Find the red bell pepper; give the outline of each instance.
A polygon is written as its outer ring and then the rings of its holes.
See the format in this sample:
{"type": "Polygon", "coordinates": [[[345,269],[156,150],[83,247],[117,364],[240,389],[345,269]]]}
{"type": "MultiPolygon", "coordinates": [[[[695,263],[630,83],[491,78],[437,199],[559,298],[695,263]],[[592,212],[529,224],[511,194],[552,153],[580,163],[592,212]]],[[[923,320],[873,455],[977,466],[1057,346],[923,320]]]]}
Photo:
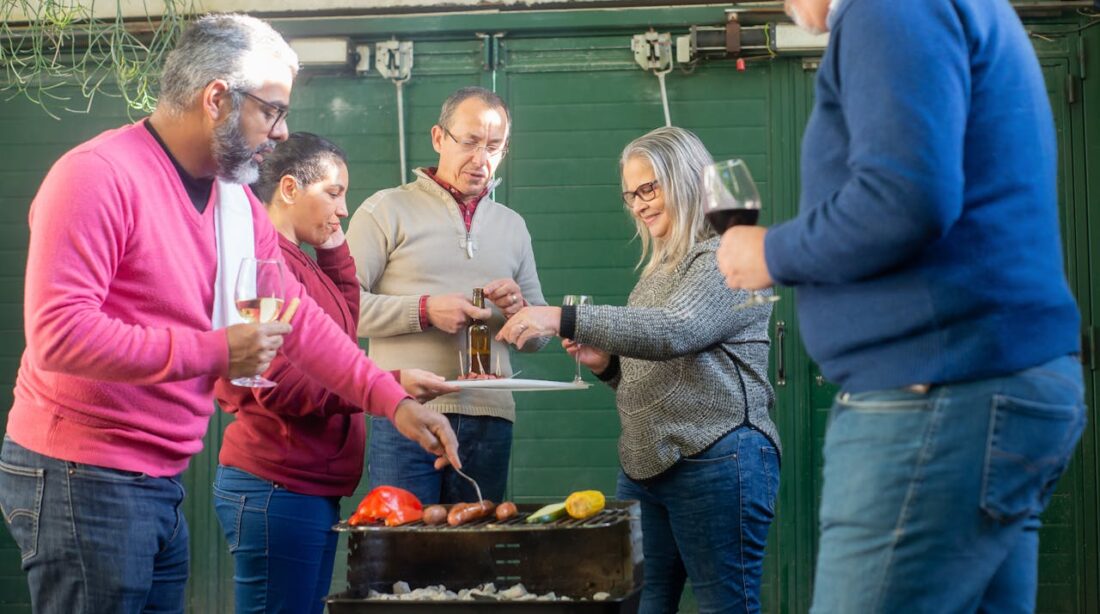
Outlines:
{"type": "Polygon", "coordinates": [[[420,520],[423,514],[423,504],[410,492],[400,488],[389,486],[381,486],[374,489],[363,498],[356,511],[349,520],[349,525],[357,525],[383,521],[386,526],[396,526],[420,520]]]}

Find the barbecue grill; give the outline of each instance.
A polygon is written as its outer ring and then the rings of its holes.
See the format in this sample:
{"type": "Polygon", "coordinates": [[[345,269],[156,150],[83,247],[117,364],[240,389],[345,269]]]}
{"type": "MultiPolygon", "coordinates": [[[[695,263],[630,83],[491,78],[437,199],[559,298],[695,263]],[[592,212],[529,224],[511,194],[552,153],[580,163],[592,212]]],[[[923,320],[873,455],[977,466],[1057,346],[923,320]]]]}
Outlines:
{"type": "Polygon", "coordinates": [[[374,612],[469,614],[488,612],[496,614],[526,613],[551,614],[636,613],[642,582],[642,550],[639,504],[635,501],[609,501],[604,511],[583,521],[567,518],[544,524],[526,524],[525,518],[542,504],[518,504],[518,515],[504,522],[489,517],[456,527],[426,525],[421,521],[397,527],[374,525],[350,526],[342,522],[333,528],[348,534],[348,590],[326,599],[331,614],[374,612]],[[492,581],[500,590],[521,582],[531,593],[566,595],[574,601],[402,601],[367,599],[370,590],[389,593],[398,581],[404,581],[413,589],[442,584],[454,592],[492,581]],[[604,601],[592,601],[593,594],[606,591],[611,597],[604,601]]]}

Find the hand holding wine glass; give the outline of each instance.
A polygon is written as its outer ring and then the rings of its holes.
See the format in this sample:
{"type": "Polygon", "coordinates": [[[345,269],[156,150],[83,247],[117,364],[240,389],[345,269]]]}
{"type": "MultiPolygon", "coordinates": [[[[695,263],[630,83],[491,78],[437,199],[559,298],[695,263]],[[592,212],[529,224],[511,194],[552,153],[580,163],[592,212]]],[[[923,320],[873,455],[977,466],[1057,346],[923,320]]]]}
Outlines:
{"type": "Polygon", "coordinates": [[[611,354],[594,346],[580,344],[568,339],[562,339],[561,344],[564,350],[597,376],[602,373],[609,367],[611,354]]]}
{"type": "MultiPolygon", "coordinates": [[[[284,266],[281,260],[270,260],[251,258],[245,258],[241,261],[235,288],[235,304],[242,319],[250,323],[267,323],[275,321],[281,312],[284,301],[284,266]]],[[[238,378],[231,380],[234,385],[252,387],[271,387],[276,384],[258,374],[251,377],[238,378]]]]}
{"type": "MultiPolygon", "coordinates": [[[[705,214],[708,222],[720,235],[733,226],[753,226],[757,224],[761,208],[761,198],[745,162],[739,159],[712,163],[704,171],[703,179],[705,199],[705,214]]],[[[769,295],[759,291],[752,291],[749,299],[734,308],[741,309],[778,301],[780,297],[773,294],[769,295]]]]}
{"type": "Polygon", "coordinates": [[[764,251],[768,229],[764,227],[748,226],[733,226],[723,233],[716,253],[717,265],[719,271],[725,279],[727,286],[734,290],[743,289],[752,290],[772,287],[775,282],[770,275],[764,251]]]}
{"type": "MultiPolygon", "coordinates": [[[[564,295],[562,302],[562,306],[572,306],[589,305],[593,304],[593,298],[589,295],[564,295]]],[[[583,383],[580,371],[580,363],[579,356],[577,356],[574,383],[579,384],[583,383]]]]}

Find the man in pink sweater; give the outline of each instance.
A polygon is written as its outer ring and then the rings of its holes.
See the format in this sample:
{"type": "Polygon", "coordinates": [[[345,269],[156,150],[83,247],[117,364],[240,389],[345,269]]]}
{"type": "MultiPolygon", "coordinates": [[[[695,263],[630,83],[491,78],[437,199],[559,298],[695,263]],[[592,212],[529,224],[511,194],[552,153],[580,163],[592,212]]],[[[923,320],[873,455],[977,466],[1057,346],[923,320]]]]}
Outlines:
{"type": "Polygon", "coordinates": [[[277,234],[260,203],[242,185],[254,180],[261,157],[288,134],[285,119],[298,60],[280,36],[263,22],[236,14],[201,18],[187,30],[164,66],[160,103],[149,119],[102,134],[68,152],[51,168],[32,204],[25,300],[26,344],[0,457],[0,508],[20,549],[36,612],[182,612],[188,569],[188,533],[181,506],[184,493],[178,476],[201,448],[211,411],[215,379],[264,372],[279,349],[302,372],[352,403],[389,419],[400,432],[439,457],[438,466],[457,462],[457,443],[446,419],[411,399],[389,373],[377,368],[291,277],[287,279],[287,300],[302,299],[292,323],[244,324],[212,329],[218,257],[214,227],[219,207],[235,194],[250,203],[254,236],[248,237],[258,258],[281,258],[277,234]]]}

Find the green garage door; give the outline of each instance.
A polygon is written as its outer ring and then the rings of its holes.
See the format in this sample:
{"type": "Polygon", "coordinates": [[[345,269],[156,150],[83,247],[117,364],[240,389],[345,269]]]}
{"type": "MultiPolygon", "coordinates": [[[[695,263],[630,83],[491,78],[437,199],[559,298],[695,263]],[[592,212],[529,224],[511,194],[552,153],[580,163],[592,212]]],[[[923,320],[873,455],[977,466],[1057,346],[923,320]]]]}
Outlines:
{"type": "MultiPolygon", "coordinates": [[[[414,74],[403,90],[409,168],[435,163],[428,135],[444,96],[460,86],[475,84],[497,89],[513,107],[515,132],[496,197],[524,215],[532,234],[543,287],[549,301],[557,304],[565,293],[589,293],[603,304],[621,304],[634,283],[638,246],[619,198],[617,154],[630,139],[664,123],[657,79],[634,65],[629,37],[644,30],[618,26],[638,19],[638,12],[623,10],[597,15],[608,26],[602,31],[555,27],[554,33],[527,29],[491,38],[473,33],[507,31],[515,16],[484,16],[467,32],[427,38],[419,32],[439,31],[444,17],[394,19],[414,43],[414,74]]],[[[750,63],[742,73],[729,60],[704,63],[689,74],[677,69],[667,76],[672,122],[697,132],[717,158],[746,157],[768,204],[764,224],[795,214],[798,185],[798,143],[812,97],[812,71],[798,58],[750,63]]],[[[778,519],[770,534],[763,602],[769,612],[806,612],[811,588],[824,415],[834,392],[801,350],[792,297],[785,291],[773,318],[772,376],[778,393],[775,414],[785,445],[778,519]]],[[[53,160],[68,148],[103,129],[125,122],[125,113],[108,99],[98,100],[90,115],[68,115],[56,123],[23,99],[0,102],[0,228],[7,257],[0,269],[0,333],[0,413],[6,413],[22,346],[22,280],[27,240],[26,211],[37,185],[53,160]]],[[[618,422],[611,393],[599,385],[584,393],[520,394],[509,496],[522,502],[557,498],[582,487],[614,492],[618,422]]],[[[351,160],[351,205],[356,205],[374,191],[400,183],[395,85],[373,73],[361,76],[304,73],[295,86],[291,130],[310,130],[334,139],[348,150],[351,160]]],[[[1041,612],[1096,612],[1096,433],[1094,428],[1060,489],[1043,529],[1041,612]]],[[[1084,134],[1100,135],[1079,89],[1071,103],[1066,82],[1078,69],[1073,36],[1039,42],[1059,128],[1063,216],[1071,274],[1078,293],[1096,292],[1089,268],[1099,226],[1087,208],[1084,134]]],[[[193,612],[228,611],[232,598],[232,565],[213,514],[210,487],[225,415],[212,420],[205,448],[186,475],[193,562],[189,604],[193,612]]],[[[29,612],[18,553],[5,531],[0,531],[0,611],[29,612]]],[[[521,356],[518,365],[534,377],[563,378],[571,374],[570,360],[556,345],[535,356],[521,356]]],[[[338,554],[333,591],[344,588],[344,551],[338,554]]],[[[376,24],[350,35],[381,40],[376,24]]],[[[361,490],[345,504],[345,513],[365,493],[361,490]]],[[[658,30],[684,30],[647,22],[658,30]]],[[[671,12],[649,13],[674,19],[671,12]]],[[[591,17],[577,17],[578,28],[591,17]]]]}

